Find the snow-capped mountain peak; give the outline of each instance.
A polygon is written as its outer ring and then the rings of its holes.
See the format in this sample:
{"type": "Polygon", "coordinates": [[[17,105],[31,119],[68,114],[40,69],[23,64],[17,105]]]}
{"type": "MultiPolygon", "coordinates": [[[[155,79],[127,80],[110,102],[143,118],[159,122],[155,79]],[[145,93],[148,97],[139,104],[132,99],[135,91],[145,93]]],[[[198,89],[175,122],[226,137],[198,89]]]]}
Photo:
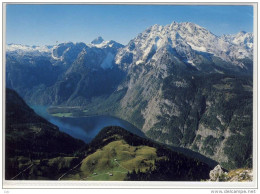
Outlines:
{"type": "MultiPolygon", "coordinates": [[[[158,59],[160,56],[159,52],[164,48],[170,48],[180,57],[184,58],[183,61],[188,61],[195,67],[197,56],[202,54],[211,55],[220,58],[225,61],[237,64],[239,59],[247,58],[252,59],[253,35],[245,32],[241,32],[236,35],[220,37],[215,35],[204,28],[196,24],[188,22],[178,23],[173,21],[171,24],[164,26],[154,25],[145,30],[145,31],[129,42],[127,46],[119,51],[115,60],[117,64],[122,64],[126,63],[135,64],[145,63],[152,59],[158,59]]],[[[163,55],[162,51],[160,55],[163,55]]]]}
{"type": "Polygon", "coordinates": [[[106,41],[102,39],[102,42],[98,43],[97,41],[94,45],[92,40],[91,44],[88,44],[89,47],[104,48],[114,48],[118,49],[123,47],[123,45],[117,42],[112,40],[108,41],[106,41]]]}

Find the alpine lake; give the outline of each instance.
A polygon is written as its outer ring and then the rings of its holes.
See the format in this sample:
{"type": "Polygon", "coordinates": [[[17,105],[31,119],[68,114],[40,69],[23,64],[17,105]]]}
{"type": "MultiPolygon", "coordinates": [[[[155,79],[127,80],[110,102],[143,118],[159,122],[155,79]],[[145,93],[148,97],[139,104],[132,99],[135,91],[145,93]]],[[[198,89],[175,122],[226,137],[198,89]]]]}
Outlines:
{"type": "Polygon", "coordinates": [[[64,132],[70,135],[75,138],[80,139],[87,143],[91,141],[103,128],[110,126],[119,126],[135,134],[140,136],[144,136],[142,132],[140,130],[130,123],[124,120],[115,117],[103,115],[87,116],[72,117],[70,116],[54,116],[58,114],[51,115],[48,111],[48,107],[44,106],[32,105],[34,106],[30,106],[36,113],[44,118],[53,124],[59,127],[60,131],[64,132]]]}

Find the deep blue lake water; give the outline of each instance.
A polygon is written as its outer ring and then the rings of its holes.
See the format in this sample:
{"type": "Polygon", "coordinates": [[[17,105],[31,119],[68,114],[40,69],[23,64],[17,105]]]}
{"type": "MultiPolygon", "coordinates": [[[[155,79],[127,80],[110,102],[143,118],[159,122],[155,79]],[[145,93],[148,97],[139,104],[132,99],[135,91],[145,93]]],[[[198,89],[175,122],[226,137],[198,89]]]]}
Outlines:
{"type": "Polygon", "coordinates": [[[54,124],[59,127],[60,131],[62,131],[72,136],[73,137],[80,139],[87,143],[91,141],[99,132],[99,131],[105,127],[110,126],[119,126],[131,132],[140,136],[144,136],[144,135],[140,130],[130,123],[124,120],[115,117],[109,116],[100,116],[78,117],[55,117],[47,113],[47,107],[43,106],[31,106],[37,114],[48,120],[50,122],[54,124]]]}

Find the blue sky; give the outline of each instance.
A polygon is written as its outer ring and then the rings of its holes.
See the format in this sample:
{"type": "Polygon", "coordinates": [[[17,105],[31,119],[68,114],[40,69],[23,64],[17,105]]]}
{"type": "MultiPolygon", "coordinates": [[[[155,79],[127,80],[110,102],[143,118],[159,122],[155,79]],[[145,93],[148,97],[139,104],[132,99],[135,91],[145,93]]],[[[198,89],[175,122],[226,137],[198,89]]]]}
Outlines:
{"type": "Polygon", "coordinates": [[[192,22],[204,27],[217,35],[238,33],[240,31],[253,32],[253,6],[247,6],[172,6],[138,5],[20,5],[8,4],[6,10],[6,39],[8,44],[12,43],[32,45],[51,45],[56,44],[56,41],[61,42],[84,42],[88,43],[98,36],[102,36],[106,40],[114,40],[126,45],[129,41],[147,28],[155,24],[164,25],[172,23],[173,21],[180,22],[192,22]]]}

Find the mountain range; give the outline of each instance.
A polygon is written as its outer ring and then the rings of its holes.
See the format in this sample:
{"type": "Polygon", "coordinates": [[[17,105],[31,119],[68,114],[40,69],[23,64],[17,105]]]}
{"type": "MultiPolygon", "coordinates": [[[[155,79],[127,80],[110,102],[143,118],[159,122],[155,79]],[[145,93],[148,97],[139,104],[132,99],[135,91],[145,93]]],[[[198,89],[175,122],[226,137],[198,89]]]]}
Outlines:
{"type": "Polygon", "coordinates": [[[50,106],[49,113],[66,112],[72,112],[71,107],[73,107],[73,116],[98,114],[116,116],[131,123],[140,129],[151,139],[172,146],[182,147],[191,149],[218,161],[227,168],[252,167],[252,150],[253,80],[253,34],[244,32],[233,35],[216,36],[205,28],[189,22],[179,23],[174,22],[166,26],[154,25],[139,34],[125,46],[113,41],[104,41],[102,37],[98,37],[89,44],[68,42],[52,46],[28,46],[11,44],[6,46],[6,86],[18,92],[27,103],[50,106]]]}

